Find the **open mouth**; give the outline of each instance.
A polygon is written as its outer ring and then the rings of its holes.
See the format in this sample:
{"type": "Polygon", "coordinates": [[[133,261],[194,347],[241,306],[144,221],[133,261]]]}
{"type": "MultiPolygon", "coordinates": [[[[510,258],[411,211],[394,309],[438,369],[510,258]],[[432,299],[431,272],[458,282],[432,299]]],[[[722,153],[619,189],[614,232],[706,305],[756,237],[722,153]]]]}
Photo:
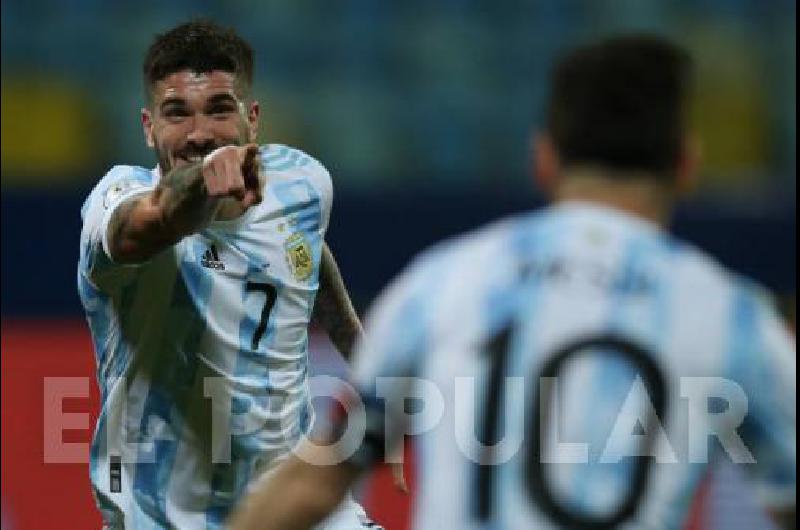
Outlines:
{"type": "Polygon", "coordinates": [[[197,163],[202,161],[205,155],[194,154],[192,155],[181,155],[176,158],[181,161],[190,164],[197,163]]]}
{"type": "Polygon", "coordinates": [[[201,162],[205,156],[211,153],[218,148],[227,145],[234,145],[232,144],[224,144],[218,145],[214,143],[213,144],[209,142],[205,145],[185,148],[183,151],[178,151],[175,156],[175,161],[181,165],[193,164],[201,162]]]}

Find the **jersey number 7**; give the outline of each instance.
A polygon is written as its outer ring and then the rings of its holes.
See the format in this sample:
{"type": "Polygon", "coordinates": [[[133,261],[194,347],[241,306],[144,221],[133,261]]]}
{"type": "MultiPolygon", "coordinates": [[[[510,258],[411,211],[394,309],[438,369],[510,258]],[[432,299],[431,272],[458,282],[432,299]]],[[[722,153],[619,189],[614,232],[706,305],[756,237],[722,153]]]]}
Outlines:
{"type": "Polygon", "coordinates": [[[273,285],[266,283],[257,283],[248,281],[245,286],[245,291],[259,291],[264,293],[266,297],[265,303],[262,309],[259,322],[254,332],[251,345],[252,350],[257,350],[260,341],[266,330],[270,314],[275,304],[277,297],[277,290],[273,285]]]}

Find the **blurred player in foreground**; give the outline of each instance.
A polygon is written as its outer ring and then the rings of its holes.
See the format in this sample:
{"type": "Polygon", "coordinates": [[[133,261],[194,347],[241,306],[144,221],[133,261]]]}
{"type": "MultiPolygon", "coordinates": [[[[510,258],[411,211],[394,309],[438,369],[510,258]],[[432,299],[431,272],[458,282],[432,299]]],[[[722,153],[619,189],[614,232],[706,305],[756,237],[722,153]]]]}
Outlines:
{"type": "Polygon", "coordinates": [[[759,287],[730,273],[704,253],[669,236],[663,229],[675,200],[689,188],[698,160],[685,123],[691,73],[688,55],[656,37],[628,35],[576,50],[557,66],[552,81],[547,132],[536,140],[536,175],[555,203],[543,211],[506,219],[423,253],[376,303],[357,362],[355,383],[366,411],[366,436],[352,455],[332,432],[328,445],[305,444],[251,495],[232,520],[234,530],[308,528],[335,508],[353,482],[408,434],[417,434],[419,481],[413,528],[426,529],[641,528],[674,529],[685,525],[692,498],[714,458],[727,458],[750,471],[762,502],[779,518],[793,520],[796,476],[796,346],[759,287]],[[404,398],[422,400],[415,415],[404,412],[404,398]]]}
{"type": "MultiPolygon", "coordinates": [[[[91,450],[91,483],[107,529],[218,529],[251,480],[277,463],[308,430],[313,420],[308,394],[307,329],[313,314],[346,358],[361,330],[333,258],[324,241],[332,202],[332,182],[323,165],[299,150],[279,145],[255,145],[260,110],[251,93],[253,54],[249,45],[233,32],[201,20],[179,26],[156,38],[143,61],[147,103],[141,114],[146,142],[157,154],[158,164],[154,170],[131,166],[114,166],[93,190],[83,206],[78,284],[95,345],[102,408],[91,450]]],[[[357,504],[350,500],[320,528],[328,529],[375,528],[357,504]]]]}

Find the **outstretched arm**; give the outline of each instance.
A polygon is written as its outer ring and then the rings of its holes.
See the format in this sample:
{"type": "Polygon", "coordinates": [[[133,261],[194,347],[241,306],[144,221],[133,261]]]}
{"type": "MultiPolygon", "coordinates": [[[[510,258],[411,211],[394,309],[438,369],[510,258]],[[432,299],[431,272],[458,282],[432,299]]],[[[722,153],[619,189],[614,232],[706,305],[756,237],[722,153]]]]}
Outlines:
{"type": "Polygon", "coordinates": [[[113,213],[107,229],[108,250],[111,258],[118,263],[135,263],[147,260],[186,236],[203,228],[212,220],[220,200],[226,197],[234,197],[245,209],[261,200],[257,175],[257,161],[258,147],[252,144],[245,146],[228,146],[217,149],[202,161],[175,169],[163,176],[153,191],[136,197],[120,205],[113,213]]]}

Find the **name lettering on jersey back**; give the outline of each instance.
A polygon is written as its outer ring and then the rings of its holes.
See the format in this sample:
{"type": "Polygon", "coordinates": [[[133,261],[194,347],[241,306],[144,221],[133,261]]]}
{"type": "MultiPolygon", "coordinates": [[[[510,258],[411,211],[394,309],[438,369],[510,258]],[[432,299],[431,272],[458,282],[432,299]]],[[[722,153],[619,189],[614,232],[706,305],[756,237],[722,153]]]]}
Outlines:
{"type": "Polygon", "coordinates": [[[644,271],[628,268],[614,268],[599,262],[571,260],[563,257],[556,257],[549,259],[534,261],[524,264],[520,269],[520,275],[525,279],[535,278],[539,280],[574,286],[587,286],[604,291],[610,291],[633,295],[644,295],[654,291],[654,282],[644,271]]]}

